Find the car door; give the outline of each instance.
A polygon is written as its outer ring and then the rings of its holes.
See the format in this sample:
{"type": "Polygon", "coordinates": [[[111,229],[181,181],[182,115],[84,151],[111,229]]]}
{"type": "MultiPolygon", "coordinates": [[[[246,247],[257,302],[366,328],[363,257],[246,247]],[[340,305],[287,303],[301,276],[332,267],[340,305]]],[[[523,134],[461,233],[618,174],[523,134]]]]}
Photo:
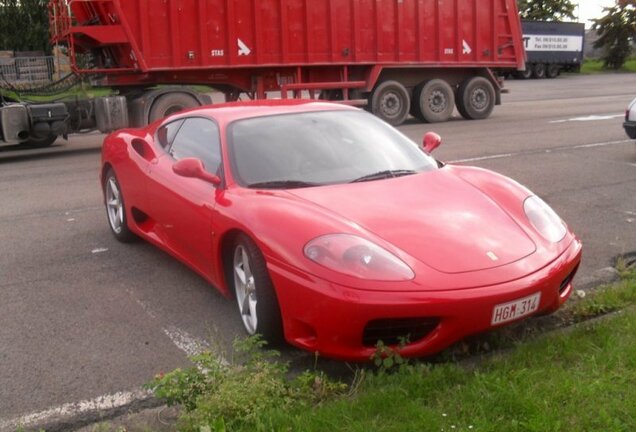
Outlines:
{"type": "Polygon", "coordinates": [[[174,173],[172,167],[177,160],[192,157],[200,159],[208,172],[219,175],[221,171],[221,155],[219,129],[215,122],[207,118],[191,117],[184,120],[166,147],[167,154],[159,159],[150,172],[148,189],[149,197],[153,202],[154,217],[156,224],[155,231],[161,242],[180,258],[206,275],[212,276],[212,221],[214,206],[215,186],[201,179],[183,177],[174,173]]]}

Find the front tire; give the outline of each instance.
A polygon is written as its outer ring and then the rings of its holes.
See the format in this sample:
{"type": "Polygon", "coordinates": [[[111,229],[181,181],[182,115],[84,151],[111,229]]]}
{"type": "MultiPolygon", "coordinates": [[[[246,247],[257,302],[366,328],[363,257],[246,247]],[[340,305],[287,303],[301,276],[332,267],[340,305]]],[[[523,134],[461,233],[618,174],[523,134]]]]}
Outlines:
{"type": "Polygon", "coordinates": [[[113,170],[109,169],[105,177],[104,184],[106,211],[109,224],[111,231],[117,240],[121,242],[130,242],[135,240],[136,236],[130,231],[126,214],[124,199],[120,186],[113,170]]]}
{"type": "Polygon", "coordinates": [[[51,146],[57,139],[57,135],[49,135],[48,137],[40,139],[36,139],[32,138],[25,142],[25,144],[31,147],[36,148],[42,148],[51,146]]]}
{"type": "Polygon", "coordinates": [[[250,335],[261,334],[266,341],[275,344],[282,341],[282,322],[280,310],[276,294],[266,266],[264,258],[260,250],[253,240],[243,234],[239,234],[234,243],[232,259],[232,281],[239,312],[246,332],[250,335]]]}

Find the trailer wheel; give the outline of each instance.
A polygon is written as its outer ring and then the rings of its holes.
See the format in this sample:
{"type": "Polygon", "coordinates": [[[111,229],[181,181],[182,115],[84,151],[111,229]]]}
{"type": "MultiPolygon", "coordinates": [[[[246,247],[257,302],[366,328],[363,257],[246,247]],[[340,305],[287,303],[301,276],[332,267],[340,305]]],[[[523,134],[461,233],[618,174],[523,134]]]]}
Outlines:
{"type": "Polygon", "coordinates": [[[389,80],[381,83],[374,89],[370,96],[370,100],[371,112],[386,122],[394,126],[402,124],[406,119],[409,113],[410,105],[410,100],[409,93],[403,85],[396,81],[389,80]]]}
{"type": "Polygon", "coordinates": [[[462,83],[457,94],[456,103],[458,110],[465,119],[483,119],[488,117],[491,113],[495,104],[495,91],[491,82],[485,78],[477,76],[468,79],[462,83]]]}
{"type": "Polygon", "coordinates": [[[455,105],[455,96],[452,88],[444,79],[434,79],[427,82],[419,84],[414,91],[412,103],[412,114],[419,119],[430,123],[443,122],[448,120],[452,115],[455,105]]]}
{"type": "Polygon", "coordinates": [[[32,138],[25,142],[26,145],[32,147],[37,148],[41,148],[51,146],[57,139],[57,135],[49,135],[48,137],[41,139],[36,139],[32,138]]]}
{"type": "Polygon", "coordinates": [[[555,64],[551,64],[547,66],[546,76],[551,79],[558,77],[560,73],[560,69],[559,65],[555,64]]]}
{"type": "Polygon", "coordinates": [[[546,77],[546,65],[542,63],[539,63],[534,66],[533,74],[534,78],[539,79],[547,78],[546,77]]]}
{"type": "Polygon", "coordinates": [[[514,76],[518,79],[529,79],[532,77],[533,71],[533,66],[530,64],[526,64],[526,69],[521,71],[515,71],[514,76]]]}
{"type": "Polygon", "coordinates": [[[184,93],[172,92],[174,93],[168,93],[161,96],[152,104],[149,115],[149,124],[157,120],[186,109],[200,106],[200,103],[194,97],[184,93]]]}

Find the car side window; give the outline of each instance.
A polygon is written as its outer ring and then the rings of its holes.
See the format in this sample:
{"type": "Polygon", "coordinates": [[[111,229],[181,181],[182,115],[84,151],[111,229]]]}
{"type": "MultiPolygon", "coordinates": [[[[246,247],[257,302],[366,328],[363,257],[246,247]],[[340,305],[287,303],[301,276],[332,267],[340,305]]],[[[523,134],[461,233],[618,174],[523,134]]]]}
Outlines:
{"type": "Polygon", "coordinates": [[[163,149],[168,149],[171,144],[184,121],[180,119],[162,126],[157,131],[157,140],[163,149]]]}
{"type": "Polygon", "coordinates": [[[210,119],[198,118],[187,118],[179,129],[168,151],[173,158],[177,160],[189,157],[199,158],[203,163],[206,171],[216,174],[221,164],[221,153],[219,137],[219,130],[216,124],[210,119]]]}

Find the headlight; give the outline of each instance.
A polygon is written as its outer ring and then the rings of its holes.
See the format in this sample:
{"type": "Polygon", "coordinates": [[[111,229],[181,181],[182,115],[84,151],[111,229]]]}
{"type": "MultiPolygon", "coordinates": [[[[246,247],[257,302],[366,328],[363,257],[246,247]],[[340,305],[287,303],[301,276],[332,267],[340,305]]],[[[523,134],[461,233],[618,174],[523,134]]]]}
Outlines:
{"type": "Polygon", "coordinates": [[[546,239],[551,242],[557,243],[565,237],[566,233],[566,229],[565,225],[561,219],[552,208],[548,205],[540,198],[536,196],[529,196],[524,202],[524,210],[529,220],[536,230],[546,239]]]}
{"type": "Polygon", "coordinates": [[[331,270],[347,275],[367,280],[388,281],[403,281],[413,279],[415,275],[409,266],[390,252],[375,244],[358,236],[346,234],[329,234],[317,238],[307,243],[304,249],[304,253],[307,258],[331,270]]]}

